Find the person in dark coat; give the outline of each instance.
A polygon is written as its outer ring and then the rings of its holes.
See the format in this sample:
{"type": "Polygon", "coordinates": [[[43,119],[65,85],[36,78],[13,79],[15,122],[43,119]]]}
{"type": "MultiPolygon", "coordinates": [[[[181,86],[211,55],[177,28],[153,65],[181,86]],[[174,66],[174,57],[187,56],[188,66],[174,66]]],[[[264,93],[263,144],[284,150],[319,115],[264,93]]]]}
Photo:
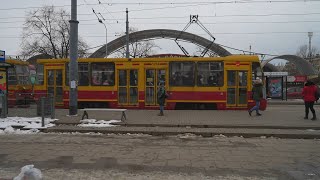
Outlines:
{"type": "Polygon", "coordinates": [[[164,82],[160,82],[160,87],[157,94],[158,99],[158,103],[160,107],[160,113],[157,115],[162,116],[164,115],[163,110],[164,112],[164,107],[166,96],[166,91],[164,86],[164,82]]]}
{"type": "Polygon", "coordinates": [[[255,100],[255,106],[249,110],[248,110],[250,117],[251,115],[253,110],[254,111],[255,109],[257,117],[258,116],[259,116],[263,115],[259,113],[260,103],[260,102],[263,97],[263,91],[262,80],[260,79],[258,79],[254,81],[254,87],[252,89],[253,97],[252,95],[254,102],[255,100]]]}
{"type": "Polygon", "coordinates": [[[305,115],[304,119],[308,119],[309,109],[310,109],[313,115],[312,119],[310,120],[316,120],[316,115],[315,111],[313,107],[314,103],[317,99],[316,98],[316,93],[318,93],[318,90],[316,86],[313,82],[309,81],[307,81],[303,89],[302,94],[303,99],[305,104],[305,115]]]}

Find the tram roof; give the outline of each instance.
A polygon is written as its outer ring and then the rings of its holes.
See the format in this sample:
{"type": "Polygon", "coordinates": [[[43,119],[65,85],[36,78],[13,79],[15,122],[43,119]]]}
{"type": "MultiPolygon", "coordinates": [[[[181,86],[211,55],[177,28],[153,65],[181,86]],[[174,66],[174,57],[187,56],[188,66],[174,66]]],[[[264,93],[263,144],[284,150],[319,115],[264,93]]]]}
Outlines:
{"type": "MultiPolygon", "coordinates": [[[[151,57],[143,58],[80,58],[79,57],[78,62],[148,62],[152,61],[159,62],[182,61],[233,61],[260,62],[258,56],[248,55],[230,55],[232,56],[220,57],[168,57],[154,58],[156,57],[150,58],[151,57]]],[[[38,58],[37,63],[45,64],[46,63],[62,63],[69,62],[69,59],[39,59],[38,58]]]]}
{"type": "Polygon", "coordinates": [[[10,64],[25,65],[29,65],[29,63],[25,61],[13,59],[6,59],[5,62],[10,64]]]}

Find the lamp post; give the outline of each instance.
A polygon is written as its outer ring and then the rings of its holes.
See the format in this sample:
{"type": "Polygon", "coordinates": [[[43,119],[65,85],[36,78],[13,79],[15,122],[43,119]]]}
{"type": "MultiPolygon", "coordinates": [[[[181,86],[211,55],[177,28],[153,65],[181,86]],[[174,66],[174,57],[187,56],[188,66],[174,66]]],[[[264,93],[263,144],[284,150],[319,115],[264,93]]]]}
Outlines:
{"type": "Polygon", "coordinates": [[[106,32],[106,46],[105,53],[106,53],[105,57],[106,59],[108,55],[107,44],[107,27],[104,22],[100,19],[98,19],[99,22],[104,25],[106,32]]]}
{"type": "Polygon", "coordinates": [[[311,48],[311,39],[313,35],[313,32],[308,32],[309,42],[309,52],[310,64],[311,62],[312,55],[311,48]]]}

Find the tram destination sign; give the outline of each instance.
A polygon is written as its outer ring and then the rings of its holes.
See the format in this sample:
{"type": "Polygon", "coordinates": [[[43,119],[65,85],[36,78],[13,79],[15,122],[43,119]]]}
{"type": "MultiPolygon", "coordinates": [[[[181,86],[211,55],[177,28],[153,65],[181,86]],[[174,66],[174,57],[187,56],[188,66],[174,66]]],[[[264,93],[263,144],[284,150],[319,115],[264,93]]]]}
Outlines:
{"type": "Polygon", "coordinates": [[[4,62],[5,60],[5,51],[0,50],[0,62],[4,62]]]}

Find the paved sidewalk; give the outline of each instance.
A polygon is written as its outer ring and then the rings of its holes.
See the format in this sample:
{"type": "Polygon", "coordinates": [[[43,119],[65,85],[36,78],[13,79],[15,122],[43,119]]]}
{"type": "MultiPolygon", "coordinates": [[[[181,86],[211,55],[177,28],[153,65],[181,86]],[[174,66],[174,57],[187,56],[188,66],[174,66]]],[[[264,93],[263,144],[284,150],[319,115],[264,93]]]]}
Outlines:
{"type": "Polygon", "coordinates": [[[227,138],[223,137],[203,138],[195,136],[184,136],[162,137],[139,135],[89,135],[81,134],[77,135],[63,134],[38,134],[36,135],[0,135],[0,178],[12,178],[18,174],[21,167],[27,164],[33,164],[42,171],[45,179],[66,179],[70,180],[79,179],[171,179],[179,180],[184,179],[226,179],[267,180],[279,179],[288,180],[292,179],[301,180],[311,179],[315,180],[320,178],[320,140],[277,139],[271,138],[266,139],[256,138],[227,138]]]}
{"type": "MultiPolygon", "coordinates": [[[[306,120],[303,119],[304,115],[304,106],[294,105],[270,105],[267,110],[262,112],[262,117],[256,117],[253,111],[253,116],[249,116],[247,111],[226,111],[204,110],[177,110],[165,111],[165,117],[157,116],[158,111],[152,110],[127,110],[127,120],[123,122],[129,126],[165,125],[172,126],[196,126],[219,127],[227,127],[234,128],[238,127],[243,128],[256,128],[260,127],[267,128],[282,128],[309,129],[311,128],[316,129],[320,129],[320,120],[316,121],[306,120]]],[[[89,118],[100,120],[120,119],[122,113],[118,112],[90,112],[89,118]]],[[[77,123],[81,120],[81,115],[74,117],[69,117],[65,115],[69,112],[61,109],[57,111],[57,118],[63,123],[77,123]]],[[[319,111],[318,108],[315,109],[319,111]]]]}

